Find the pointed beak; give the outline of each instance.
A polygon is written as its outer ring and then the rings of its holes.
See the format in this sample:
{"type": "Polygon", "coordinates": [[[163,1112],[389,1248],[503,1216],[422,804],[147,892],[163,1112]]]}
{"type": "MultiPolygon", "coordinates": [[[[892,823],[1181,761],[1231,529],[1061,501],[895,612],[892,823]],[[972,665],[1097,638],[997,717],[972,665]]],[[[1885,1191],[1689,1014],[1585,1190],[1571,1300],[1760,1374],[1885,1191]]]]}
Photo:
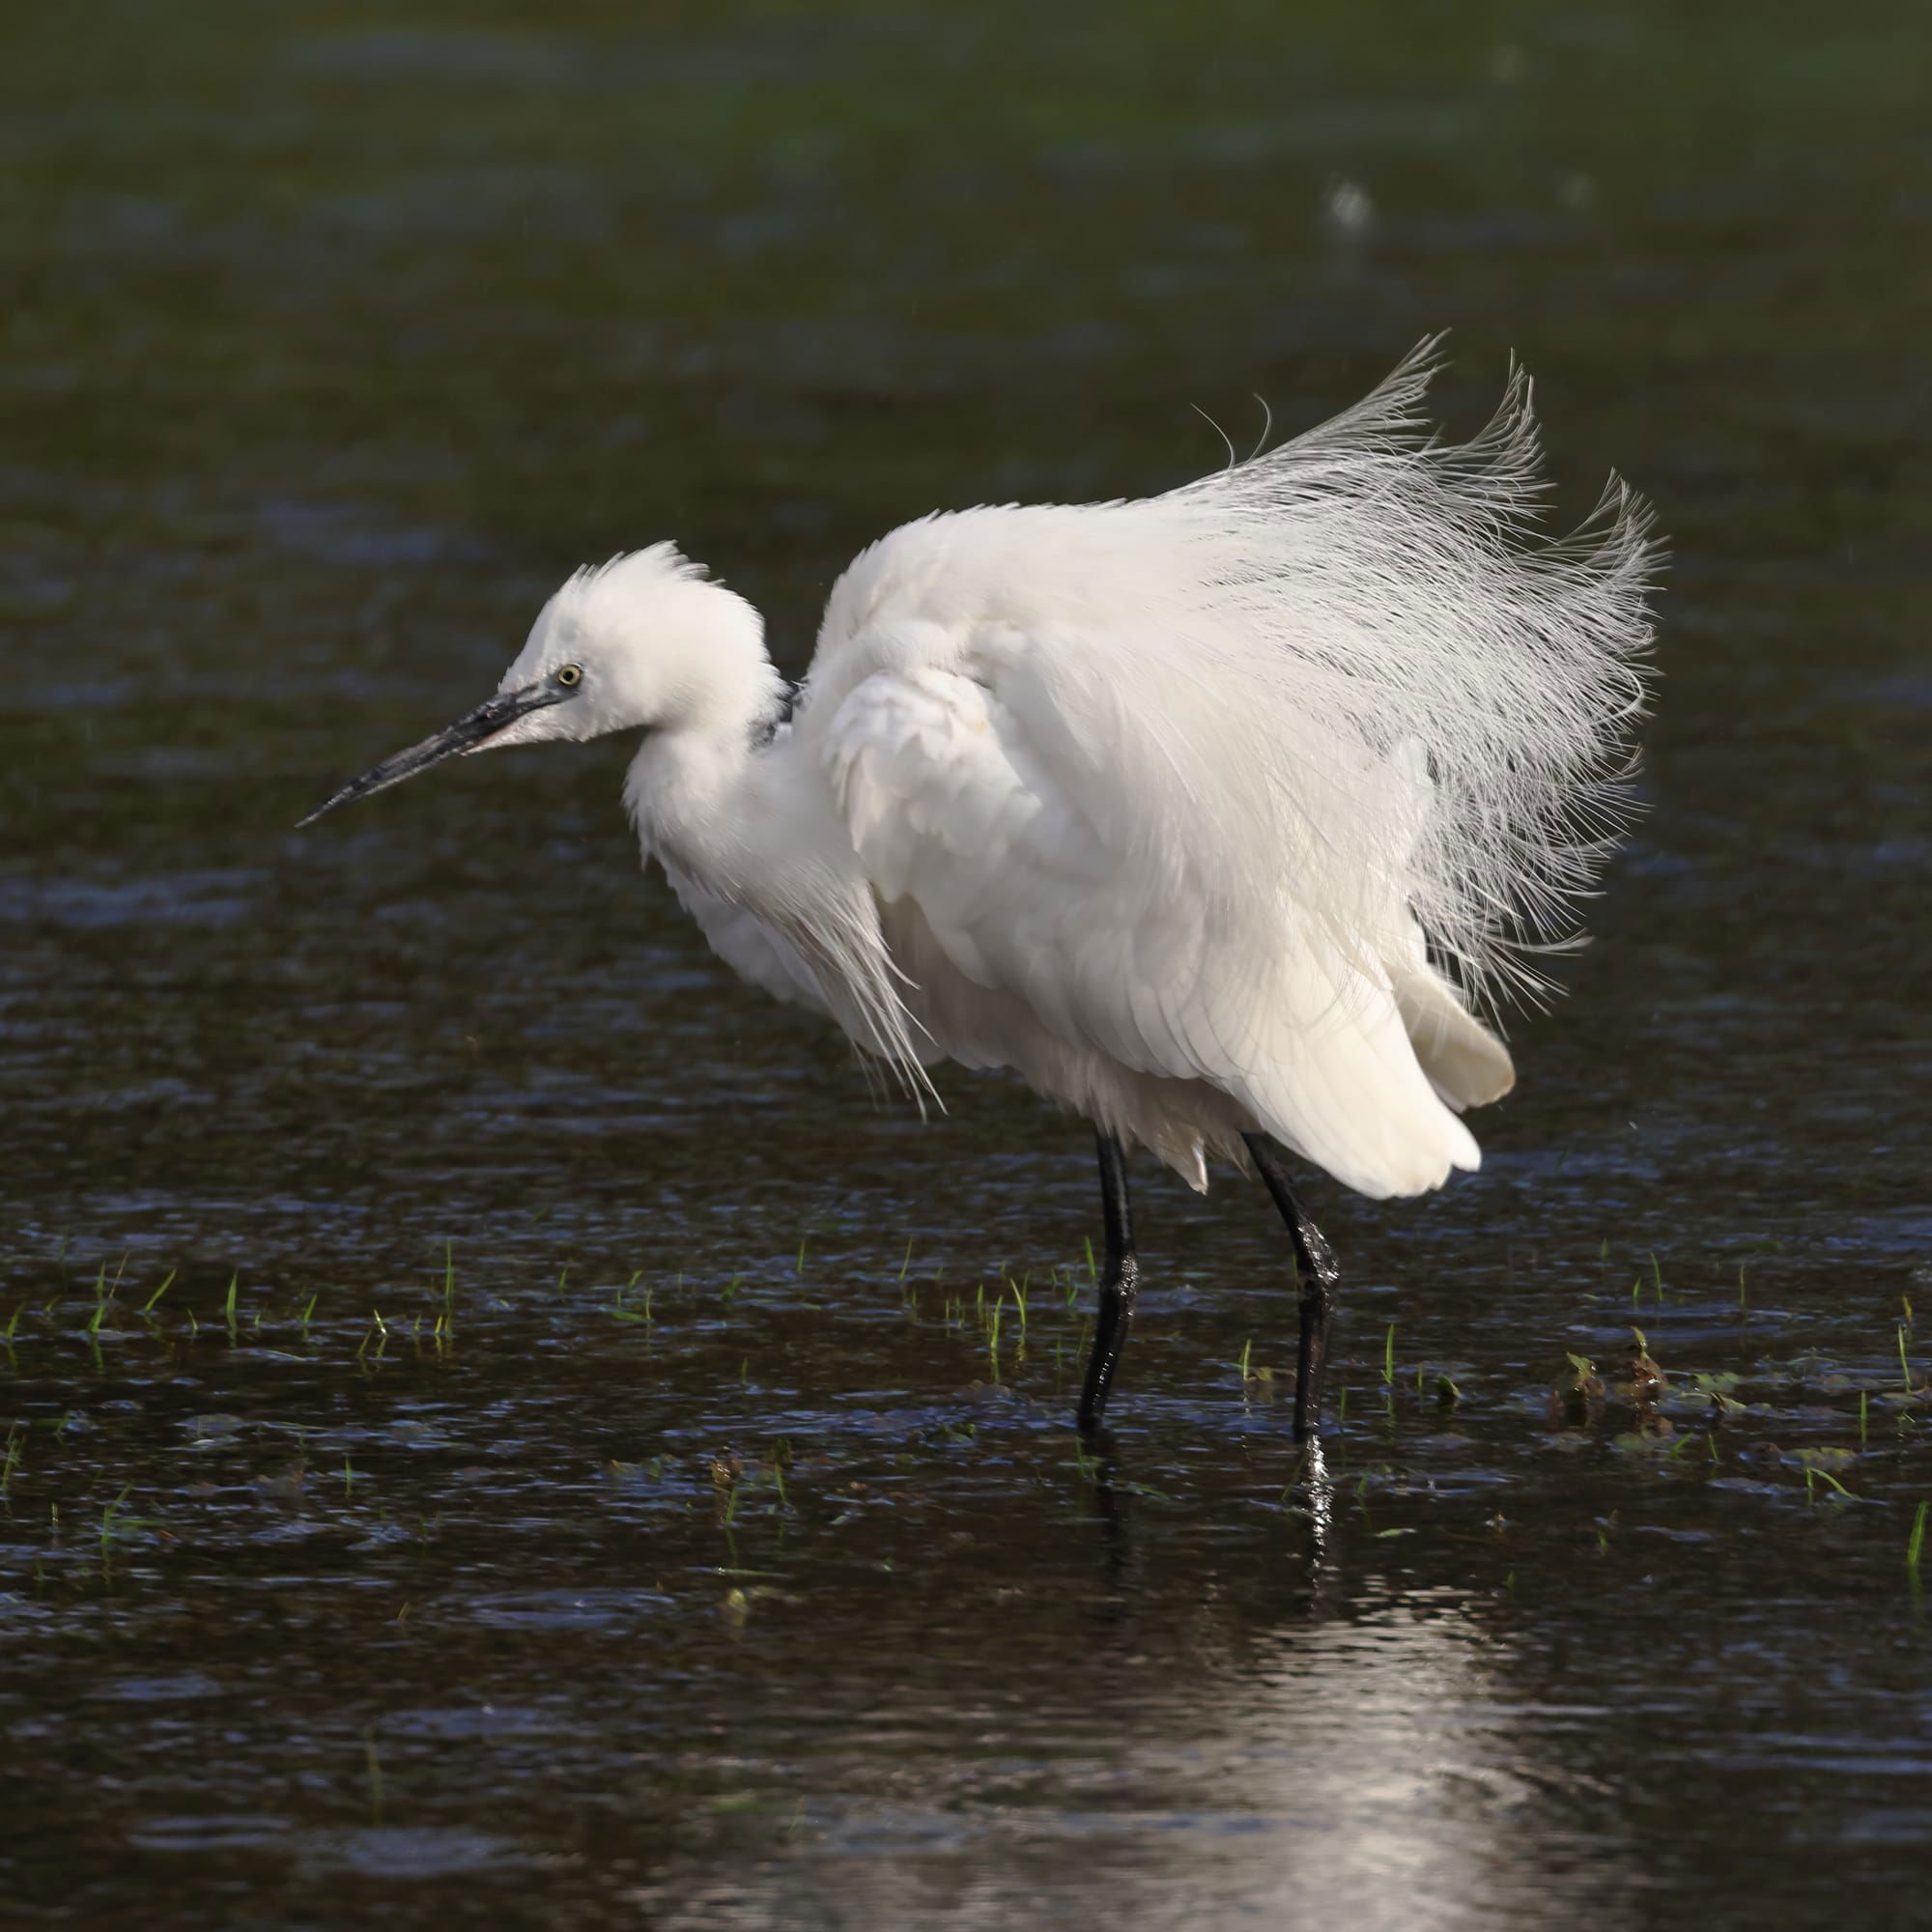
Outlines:
{"type": "Polygon", "coordinates": [[[500,731],[528,713],[558,702],[572,695],[545,683],[496,696],[439,733],[388,758],[343,786],[315,810],[297,823],[299,830],[339,806],[363,798],[412,778],[452,756],[479,750],[500,731]]]}

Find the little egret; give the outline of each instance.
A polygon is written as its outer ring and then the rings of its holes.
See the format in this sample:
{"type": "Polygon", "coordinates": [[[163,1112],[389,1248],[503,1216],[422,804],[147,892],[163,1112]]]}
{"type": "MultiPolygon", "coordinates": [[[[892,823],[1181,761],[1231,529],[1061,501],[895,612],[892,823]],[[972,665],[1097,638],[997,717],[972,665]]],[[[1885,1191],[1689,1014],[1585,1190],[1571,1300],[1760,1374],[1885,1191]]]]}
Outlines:
{"type": "Polygon", "coordinates": [[[1517,371],[1490,426],[1465,445],[1437,440],[1420,411],[1436,357],[1426,342],[1362,403],[1293,441],[1150,500],[973,508],[909,523],[865,551],[833,586],[808,680],[792,692],[767,658],[759,613],[665,542],[575,573],[546,605],[494,698],[340,789],[312,817],[469,752],[637,731],[624,799],[643,847],[726,964],[773,996],[828,1017],[922,1097],[931,1064],[1012,1069],[1039,1094],[1089,1119],[1097,1130],[1106,1264],[1078,1419],[1099,1423],[1139,1284],[1124,1157],[1138,1144],[1205,1191],[1210,1155],[1260,1175],[1289,1229],[1301,1298],[1294,1434],[1314,1431],[1336,1262],[1292,1184],[1291,1152],[1370,1198],[1420,1195],[1481,1160],[1462,1113],[1511,1089],[1511,1054],[1479,1013],[1501,991],[1538,988],[1533,954],[1562,941],[1567,902],[1589,887],[1619,828],[1650,628],[1648,510],[1616,479],[1577,533],[1554,543],[1538,535],[1539,456],[1527,380],[1517,371]]]}

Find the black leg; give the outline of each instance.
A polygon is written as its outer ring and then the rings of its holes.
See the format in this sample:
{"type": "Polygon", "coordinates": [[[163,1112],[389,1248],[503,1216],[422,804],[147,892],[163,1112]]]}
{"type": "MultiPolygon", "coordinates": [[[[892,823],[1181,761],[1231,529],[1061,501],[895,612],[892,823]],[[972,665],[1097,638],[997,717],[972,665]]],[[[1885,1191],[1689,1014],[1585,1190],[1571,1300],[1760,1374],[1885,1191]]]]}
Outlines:
{"type": "Polygon", "coordinates": [[[1115,1134],[1103,1132],[1097,1137],[1104,1220],[1105,1266],[1100,1285],[1095,1333],[1078,1411],[1079,1426],[1088,1432],[1098,1426],[1133,1313],[1138,1286],[1138,1269],[1126,1179],[1123,1149],[1115,1134]]]}
{"type": "Polygon", "coordinates": [[[1305,1212],[1294,1194],[1281,1148],[1272,1138],[1262,1133],[1243,1136],[1262,1179],[1289,1229],[1293,1246],[1300,1291],[1300,1317],[1293,1429],[1294,1439],[1302,1442],[1319,1434],[1321,1379],[1325,1354],[1327,1320],[1339,1272],[1332,1249],[1305,1212]]]}

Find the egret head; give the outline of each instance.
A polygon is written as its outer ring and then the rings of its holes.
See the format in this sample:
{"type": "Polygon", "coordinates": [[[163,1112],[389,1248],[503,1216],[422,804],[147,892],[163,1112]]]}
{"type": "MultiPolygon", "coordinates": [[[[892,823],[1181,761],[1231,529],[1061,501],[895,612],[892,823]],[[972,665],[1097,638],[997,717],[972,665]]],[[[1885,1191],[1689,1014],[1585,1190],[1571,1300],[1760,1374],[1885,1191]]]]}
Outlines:
{"type": "Polygon", "coordinates": [[[543,607],[524,647],[502,677],[497,694],[436,735],[389,758],[339,789],[301,825],[343,804],[391,786],[457,754],[550,740],[582,741],[620,730],[736,724],[775,692],[780,680],[764,655],[761,619],[748,602],[705,578],[703,570],[665,543],[575,573],[543,607]]]}

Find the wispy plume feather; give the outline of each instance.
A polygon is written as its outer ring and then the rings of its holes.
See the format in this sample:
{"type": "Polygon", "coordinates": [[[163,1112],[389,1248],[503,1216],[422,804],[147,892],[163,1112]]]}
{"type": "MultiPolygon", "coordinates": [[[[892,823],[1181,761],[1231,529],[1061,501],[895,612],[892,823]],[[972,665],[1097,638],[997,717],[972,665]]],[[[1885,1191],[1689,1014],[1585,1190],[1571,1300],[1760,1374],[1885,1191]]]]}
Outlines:
{"type": "Polygon", "coordinates": [[[1615,477],[1578,528],[1552,542],[1538,527],[1544,483],[1529,377],[1515,367],[1492,420],[1466,444],[1440,441],[1420,410],[1439,356],[1435,341],[1423,343],[1360,405],[1266,455],[1198,481],[1146,507],[1175,520],[1212,642],[1239,658],[1251,699],[1236,760],[1266,786],[1273,818],[1301,864],[1307,900],[1333,922],[1374,932],[1386,887],[1405,899],[1468,991],[1490,998],[1539,987],[1535,952],[1569,937],[1574,900],[1593,888],[1605,856],[1629,816],[1634,724],[1645,709],[1650,583],[1659,559],[1646,504],[1615,477]]]}

